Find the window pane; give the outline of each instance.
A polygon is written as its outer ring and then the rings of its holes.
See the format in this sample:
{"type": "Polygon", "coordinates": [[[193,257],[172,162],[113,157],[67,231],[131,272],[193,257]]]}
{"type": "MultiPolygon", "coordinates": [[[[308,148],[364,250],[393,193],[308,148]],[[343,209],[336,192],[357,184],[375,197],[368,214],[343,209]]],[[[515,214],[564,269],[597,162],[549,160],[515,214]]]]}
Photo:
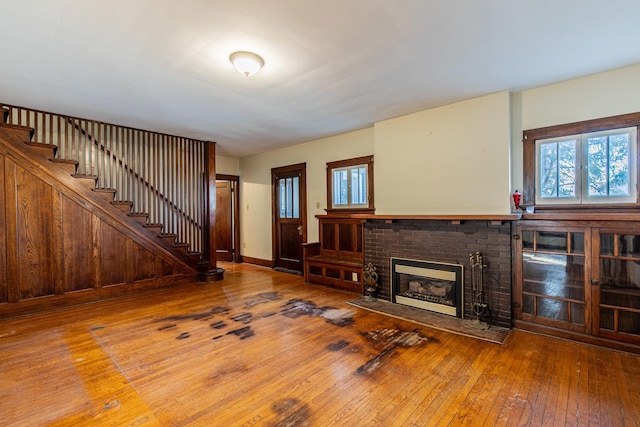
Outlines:
{"type": "Polygon", "coordinates": [[[599,196],[606,196],[608,192],[607,171],[607,137],[595,137],[587,139],[588,153],[587,163],[588,173],[588,197],[599,196]]]}
{"type": "Polygon", "coordinates": [[[293,213],[292,217],[294,218],[298,218],[300,217],[299,208],[299,177],[294,177],[293,180],[293,196],[292,205],[293,203],[292,209],[293,213]]]}
{"type": "Polygon", "coordinates": [[[541,231],[537,233],[537,250],[542,251],[557,251],[565,253],[567,252],[568,244],[568,234],[565,232],[555,232],[541,231]]]}
{"type": "Polygon", "coordinates": [[[625,257],[629,257],[640,258],[640,235],[619,235],[619,255],[625,257]]]}
{"type": "Polygon", "coordinates": [[[534,247],[534,232],[532,231],[523,231],[522,233],[523,249],[533,249],[534,247]]]}
{"type": "Polygon", "coordinates": [[[607,287],[614,288],[619,288],[640,289],[640,262],[636,261],[615,259],[606,258],[602,258],[600,264],[601,275],[600,273],[600,282],[602,289],[607,287]]]}
{"type": "Polygon", "coordinates": [[[286,184],[285,180],[281,179],[279,181],[279,204],[280,210],[279,217],[281,218],[285,218],[286,216],[286,184]]]}
{"type": "Polygon", "coordinates": [[[640,313],[627,311],[620,311],[619,316],[619,332],[624,333],[639,335],[640,333],[640,313]]]}
{"type": "Polygon", "coordinates": [[[531,295],[525,295],[527,294],[523,295],[523,307],[522,309],[523,313],[532,314],[533,316],[534,312],[534,307],[535,297],[531,295]]]}
{"type": "Polygon", "coordinates": [[[585,254],[584,253],[584,233],[572,233],[571,236],[571,253],[585,254]]]}
{"type": "Polygon", "coordinates": [[[540,146],[540,195],[543,198],[576,198],[576,140],[542,143],[540,146]]]}
{"type": "Polygon", "coordinates": [[[606,235],[602,234],[600,237],[600,254],[603,255],[613,255],[614,253],[614,246],[615,244],[614,235],[606,235]]]}
{"type": "Polygon", "coordinates": [[[546,198],[553,197],[557,197],[557,147],[557,143],[546,143],[541,145],[540,156],[540,188],[541,197],[546,198]]]}
{"type": "Polygon", "coordinates": [[[523,288],[526,292],[552,296],[584,300],[584,258],[560,255],[555,255],[539,253],[525,253],[523,256],[523,288]]]}
{"type": "Polygon", "coordinates": [[[367,178],[366,173],[367,169],[364,165],[350,170],[351,174],[351,204],[356,205],[362,205],[367,203],[367,191],[366,187],[367,183],[367,178]]]}
{"type": "Polygon", "coordinates": [[[628,196],[630,193],[630,180],[629,169],[630,145],[629,134],[609,135],[609,196],[628,196]]]}
{"type": "Polygon", "coordinates": [[[287,178],[286,181],[286,218],[291,218],[292,216],[292,178],[287,178]]]}
{"type": "Polygon", "coordinates": [[[576,196],[576,140],[572,140],[570,141],[563,141],[558,143],[558,187],[558,197],[570,197],[572,198],[576,196]]]}
{"type": "Polygon", "coordinates": [[[621,196],[628,196],[630,193],[630,179],[629,170],[630,148],[630,142],[628,133],[614,135],[591,137],[587,139],[587,143],[588,157],[587,161],[588,167],[588,197],[621,196]]]}
{"type": "Polygon", "coordinates": [[[574,302],[570,302],[571,310],[570,322],[582,325],[586,324],[584,323],[585,315],[584,304],[574,302]]]}
{"type": "Polygon", "coordinates": [[[348,205],[348,190],[347,169],[343,169],[339,170],[333,170],[333,198],[334,206],[344,205],[348,205]]]}
{"type": "Polygon", "coordinates": [[[614,330],[614,310],[609,308],[600,308],[600,329],[614,330]]]}
{"type": "Polygon", "coordinates": [[[547,298],[537,297],[537,316],[562,321],[569,321],[568,310],[568,302],[566,301],[547,298]]]}

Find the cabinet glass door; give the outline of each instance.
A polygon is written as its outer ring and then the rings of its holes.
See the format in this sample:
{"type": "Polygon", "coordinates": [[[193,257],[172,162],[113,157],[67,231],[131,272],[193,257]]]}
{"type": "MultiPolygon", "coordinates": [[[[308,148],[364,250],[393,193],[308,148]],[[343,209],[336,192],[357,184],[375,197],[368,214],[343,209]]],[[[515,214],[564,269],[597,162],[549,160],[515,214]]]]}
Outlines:
{"type": "Polygon", "coordinates": [[[586,332],[590,311],[585,299],[587,284],[585,280],[586,275],[585,250],[585,231],[545,230],[525,230],[521,231],[522,247],[522,265],[521,314],[522,320],[579,332],[586,332]]]}
{"type": "Polygon", "coordinates": [[[599,241],[599,260],[597,264],[599,281],[599,292],[594,292],[594,302],[597,306],[599,317],[595,332],[600,336],[629,342],[640,343],[640,234],[616,233],[609,233],[601,230],[599,241]]]}

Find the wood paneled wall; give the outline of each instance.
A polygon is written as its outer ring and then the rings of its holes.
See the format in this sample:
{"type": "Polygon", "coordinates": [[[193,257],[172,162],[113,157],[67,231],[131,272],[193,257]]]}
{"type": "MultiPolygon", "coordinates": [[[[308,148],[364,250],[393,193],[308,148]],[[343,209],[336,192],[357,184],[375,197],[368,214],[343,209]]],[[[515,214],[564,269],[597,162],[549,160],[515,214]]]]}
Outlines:
{"type": "Polygon", "coordinates": [[[0,318],[28,314],[113,297],[138,291],[166,286],[195,279],[195,272],[173,258],[159,247],[155,247],[146,240],[137,238],[114,218],[97,211],[94,205],[78,200],[78,195],[61,183],[48,178],[42,170],[16,156],[4,146],[0,135],[0,318]]]}

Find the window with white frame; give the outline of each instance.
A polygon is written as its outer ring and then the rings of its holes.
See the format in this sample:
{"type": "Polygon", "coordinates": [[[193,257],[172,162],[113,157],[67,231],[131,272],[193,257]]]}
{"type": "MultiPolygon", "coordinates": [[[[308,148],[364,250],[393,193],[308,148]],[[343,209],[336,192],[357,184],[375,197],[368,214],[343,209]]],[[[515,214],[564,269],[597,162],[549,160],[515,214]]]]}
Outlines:
{"type": "Polygon", "coordinates": [[[347,210],[354,211],[373,210],[373,160],[372,156],[366,156],[357,158],[327,163],[327,202],[328,210],[347,210]]]}
{"type": "Polygon", "coordinates": [[[546,139],[535,140],[535,201],[536,205],[618,203],[635,203],[637,196],[637,168],[636,161],[637,141],[636,126],[546,139]]]}

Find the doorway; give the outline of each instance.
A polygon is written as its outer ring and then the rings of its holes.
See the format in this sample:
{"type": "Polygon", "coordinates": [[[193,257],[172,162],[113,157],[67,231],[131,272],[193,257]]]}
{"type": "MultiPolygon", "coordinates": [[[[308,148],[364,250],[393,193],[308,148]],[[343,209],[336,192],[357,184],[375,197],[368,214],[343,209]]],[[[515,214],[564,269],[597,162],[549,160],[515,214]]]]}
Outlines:
{"type": "Polygon", "coordinates": [[[306,241],[307,236],[306,221],[306,162],[272,169],[272,200],[274,224],[272,232],[274,268],[301,274],[303,270],[302,249],[302,243],[306,241]]]}
{"type": "Polygon", "coordinates": [[[240,262],[238,246],[239,238],[239,177],[234,175],[226,175],[216,174],[216,259],[220,261],[236,262],[240,262]]]}

